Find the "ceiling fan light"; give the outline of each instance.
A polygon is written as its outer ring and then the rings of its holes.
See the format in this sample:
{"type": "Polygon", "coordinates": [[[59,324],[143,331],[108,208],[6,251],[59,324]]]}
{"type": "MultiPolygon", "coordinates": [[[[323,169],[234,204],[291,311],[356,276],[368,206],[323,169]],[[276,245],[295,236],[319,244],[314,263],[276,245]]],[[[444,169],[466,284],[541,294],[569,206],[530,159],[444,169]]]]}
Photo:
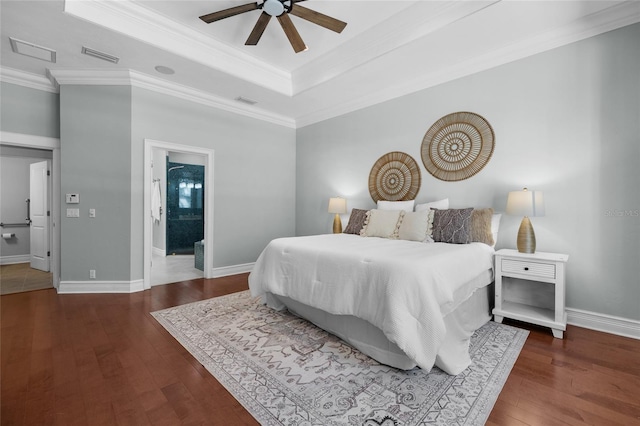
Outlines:
{"type": "Polygon", "coordinates": [[[284,3],[278,0],[265,0],[262,6],[264,12],[265,12],[271,16],[276,17],[282,15],[285,11],[285,7],[284,3]]]}

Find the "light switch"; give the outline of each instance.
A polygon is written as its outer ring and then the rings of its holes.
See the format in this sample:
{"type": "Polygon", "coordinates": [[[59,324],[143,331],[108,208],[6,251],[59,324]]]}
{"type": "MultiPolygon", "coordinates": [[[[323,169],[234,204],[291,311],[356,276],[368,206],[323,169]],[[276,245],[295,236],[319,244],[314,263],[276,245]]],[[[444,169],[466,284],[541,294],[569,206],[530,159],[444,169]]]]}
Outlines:
{"type": "Polygon", "coordinates": [[[69,208],[68,207],[66,216],[69,218],[78,218],[79,216],[79,209],[75,208],[69,208]]]}

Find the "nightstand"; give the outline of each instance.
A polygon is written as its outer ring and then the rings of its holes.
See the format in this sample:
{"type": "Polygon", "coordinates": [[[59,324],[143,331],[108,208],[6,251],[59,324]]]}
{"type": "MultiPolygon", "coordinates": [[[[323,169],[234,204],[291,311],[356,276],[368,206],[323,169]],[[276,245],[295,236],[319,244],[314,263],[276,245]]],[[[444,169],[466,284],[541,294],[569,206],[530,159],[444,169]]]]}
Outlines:
{"type": "Polygon", "coordinates": [[[495,321],[501,323],[504,317],[510,318],[551,328],[553,333],[554,337],[561,339],[566,328],[567,316],[565,309],[565,265],[568,260],[568,255],[562,254],[538,252],[532,254],[528,253],[521,253],[516,250],[502,249],[495,252],[495,307],[493,311],[495,321]],[[505,276],[523,280],[525,291],[517,301],[506,300],[505,276]],[[537,286],[541,289],[542,283],[547,283],[553,286],[552,306],[541,306],[535,302],[537,286]]]}

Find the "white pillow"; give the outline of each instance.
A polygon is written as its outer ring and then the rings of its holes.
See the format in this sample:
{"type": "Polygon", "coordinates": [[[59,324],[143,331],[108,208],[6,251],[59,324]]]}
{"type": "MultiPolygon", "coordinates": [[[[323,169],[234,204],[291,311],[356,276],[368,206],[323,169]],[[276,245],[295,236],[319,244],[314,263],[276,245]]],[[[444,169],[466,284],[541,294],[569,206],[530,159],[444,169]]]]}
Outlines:
{"type": "Polygon", "coordinates": [[[429,218],[431,211],[424,210],[417,212],[406,212],[404,215],[398,231],[398,238],[402,240],[417,241],[424,242],[427,237],[427,232],[429,229],[429,218]]]}
{"type": "Polygon", "coordinates": [[[501,214],[494,214],[492,215],[491,226],[491,230],[493,237],[494,243],[493,247],[495,247],[498,237],[499,227],[501,218],[501,214]]]}
{"type": "Polygon", "coordinates": [[[398,235],[398,230],[403,218],[405,212],[401,210],[385,210],[371,209],[367,214],[367,218],[364,226],[360,233],[361,236],[368,237],[377,237],[397,239],[398,235]]]}
{"type": "Polygon", "coordinates": [[[403,201],[389,201],[379,200],[377,203],[377,209],[382,210],[403,210],[409,212],[413,211],[414,207],[415,200],[403,201]]]}
{"type": "Polygon", "coordinates": [[[443,210],[449,209],[449,200],[448,198],[440,200],[416,205],[415,207],[415,211],[421,211],[425,210],[429,211],[432,208],[443,210]]]}

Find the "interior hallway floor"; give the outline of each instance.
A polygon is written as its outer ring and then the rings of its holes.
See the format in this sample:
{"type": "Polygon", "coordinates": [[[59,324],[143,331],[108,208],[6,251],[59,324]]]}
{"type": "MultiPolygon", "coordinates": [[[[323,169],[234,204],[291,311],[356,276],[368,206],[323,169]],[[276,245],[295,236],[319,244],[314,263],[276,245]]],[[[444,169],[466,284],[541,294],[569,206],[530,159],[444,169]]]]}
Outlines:
{"type": "Polygon", "coordinates": [[[195,268],[194,259],[194,255],[181,255],[159,256],[154,254],[152,258],[151,277],[151,286],[177,282],[200,278],[204,278],[204,272],[195,268]]]}
{"type": "Polygon", "coordinates": [[[31,268],[29,263],[17,263],[17,264],[0,265],[0,295],[4,295],[9,294],[28,291],[53,288],[52,275],[50,272],[46,272],[31,268]]]}

